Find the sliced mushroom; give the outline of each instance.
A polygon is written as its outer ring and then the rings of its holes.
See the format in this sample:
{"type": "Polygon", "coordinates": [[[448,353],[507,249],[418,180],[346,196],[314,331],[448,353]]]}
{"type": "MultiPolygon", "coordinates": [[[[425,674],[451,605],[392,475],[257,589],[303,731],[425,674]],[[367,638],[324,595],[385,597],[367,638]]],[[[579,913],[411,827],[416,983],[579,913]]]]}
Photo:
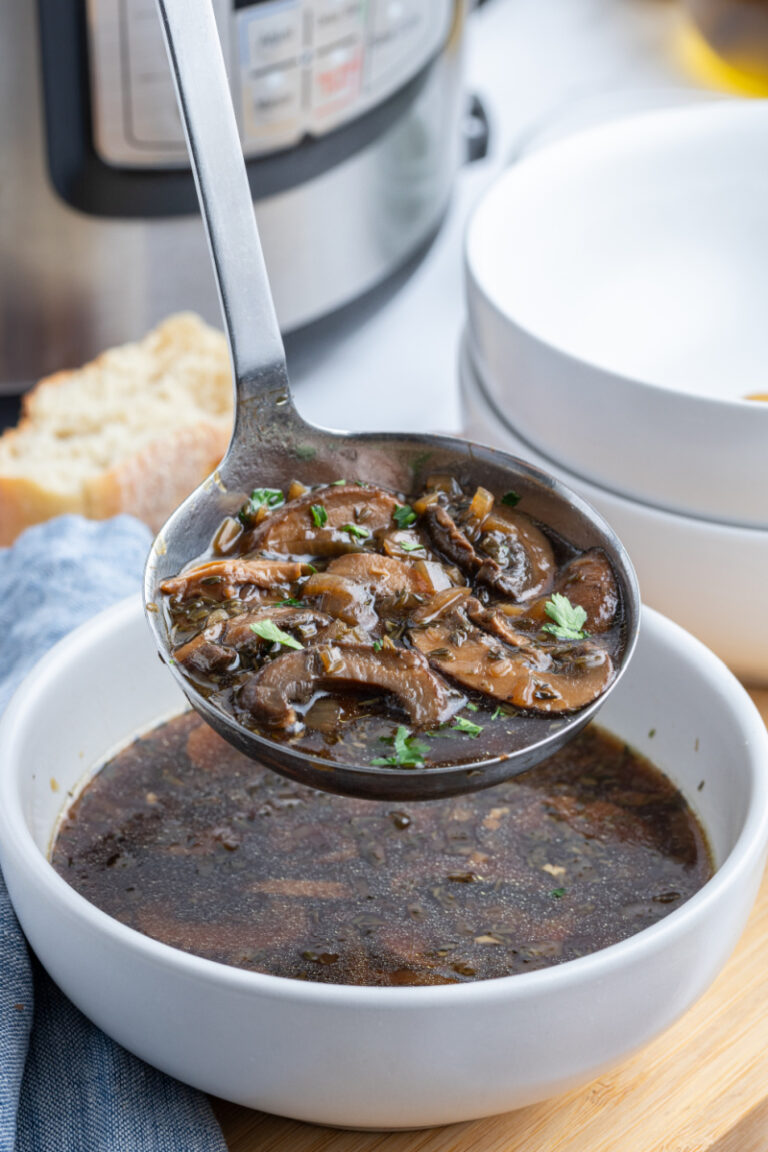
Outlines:
{"type": "MultiPolygon", "coordinates": [[[[607,631],[615,624],[619,607],[618,588],[613,570],[607,557],[601,549],[594,548],[571,560],[562,570],[555,581],[554,590],[566,596],[574,606],[581,606],[587,614],[584,628],[591,633],[598,634],[607,631]]],[[[527,621],[545,623],[549,618],[545,612],[546,597],[542,597],[527,609],[525,614],[527,621]]]]}
{"type": "Polygon", "coordinates": [[[258,589],[268,589],[278,586],[288,586],[310,570],[306,564],[283,560],[254,559],[250,560],[233,558],[208,562],[194,567],[172,578],[164,580],[159,589],[167,595],[177,595],[182,601],[202,594],[211,599],[224,600],[236,596],[241,589],[248,586],[258,589]]]}
{"type": "Polygon", "coordinates": [[[555,563],[551,544],[542,531],[525,514],[497,505],[482,523],[482,534],[475,548],[483,562],[477,574],[479,580],[495,590],[518,601],[531,599],[546,593],[551,589],[555,572],[555,563]]]}
{"type": "Polygon", "coordinates": [[[329,570],[311,575],[302,588],[302,596],[309,599],[318,598],[319,606],[322,611],[342,621],[352,627],[360,626],[367,631],[373,631],[380,622],[375,610],[373,594],[368,587],[329,570]]]}
{"type": "Polygon", "coordinates": [[[402,561],[411,562],[419,558],[423,560],[434,559],[434,554],[429,550],[428,545],[421,533],[412,528],[393,529],[380,532],[377,536],[377,544],[381,551],[389,557],[402,561]]]}
{"type": "Polygon", "coordinates": [[[528,711],[546,713],[568,712],[582,708],[606,690],[614,675],[613,664],[607,652],[587,641],[568,646],[548,645],[514,648],[471,625],[457,614],[453,617],[411,632],[410,637],[415,647],[426,656],[434,667],[463,686],[528,711]]]}
{"type": "Polygon", "coordinates": [[[587,613],[586,627],[593,633],[603,632],[611,628],[615,622],[619,604],[618,588],[613,570],[607,557],[601,549],[591,549],[573,560],[563,569],[556,582],[556,590],[567,596],[572,604],[581,606],[587,613]]]}
{"type": "Polygon", "coordinates": [[[306,640],[311,629],[313,639],[324,638],[333,622],[329,615],[310,609],[302,609],[286,606],[265,605],[254,611],[245,613],[209,626],[174,651],[174,658],[189,670],[200,675],[224,671],[232,665],[239,649],[257,643],[259,639],[250,626],[261,621],[270,620],[283,631],[300,631],[301,640],[306,640]]]}
{"type": "Polygon", "coordinates": [[[311,491],[274,511],[249,535],[248,548],[297,557],[308,556],[328,556],[359,551],[375,532],[391,526],[393,513],[399,504],[393,494],[379,488],[363,488],[357,485],[331,485],[311,491]],[[313,507],[323,511],[313,515],[313,507]],[[325,520],[321,527],[318,519],[325,520]]]}
{"type": "Polygon", "coordinates": [[[174,650],[173,656],[176,663],[182,665],[190,674],[201,676],[223,673],[235,665],[237,656],[234,650],[218,643],[207,635],[214,628],[204,630],[189,641],[174,650]]]}
{"type": "Polygon", "coordinates": [[[325,572],[309,578],[303,589],[303,596],[323,595],[320,601],[321,609],[350,622],[348,614],[369,631],[374,632],[381,621],[373,606],[386,615],[401,615],[418,604],[430,594],[430,583],[416,567],[390,557],[369,553],[357,553],[340,557],[332,561],[325,572]],[[358,613],[356,604],[365,605],[358,613]]]}
{"type": "Polygon", "coordinates": [[[307,703],[318,690],[340,690],[362,688],[392,694],[408,714],[412,725],[418,728],[430,728],[449,719],[465,703],[465,696],[451,688],[430,669],[428,661],[418,652],[400,648],[385,648],[378,652],[366,645],[347,645],[335,647],[309,649],[284,654],[267,664],[243,686],[238,695],[238,705],[258,720],[283,731],[298,731],[300,724],[294,705],[307,703]]]}
{"type": "MultiPolygon", "coordinates": [[[[471,595],[471,588],[464,586],[446,588],[436,593],[425,603],[414,611],[410,618],[411,625],[422,624],[428,624],[453,611],[471,595]]],[[[475,601],[479,609],[479,603],[475,601]]]]}
{"type": "Polygon", "coordinates": [[[505,508],[495,508],[483,517],[482,533],[474,545],[445,507],[435,504],[428,507],[424,515],[424,522],[437,549],[469,575],[496,591],[517,601],[525,601],[549,591],[553,582],[555,566],[551,544],[541,530],[524,514],[505,508]]]}
{"type": "Polygon", "coordinates": [[[438,551],[459,566],[462,570],[471,575],[475,574],[481,566],[482,562],[478,557],[474,548],[466,536],[458,527],[447,509],[440,504],[434,503],[427,508],[423,518],[426,528],[438,551]]]}
{"type": "Polygon", "coordinates": [[[534,641],[530,634],[526,634],[513,626],[512,619],[496,606],[484,607],[476,598],[471,598],[467,601],[466,608],[467,614],[470,620],[483,630],[501,639],[506,643],[515,648],[529,648],[534,646],[534,641]]]}
{"type": "Polygon", "coordinates": [[[391,557],[374,553],[357,553],[345,555],[333,560],[328,566],[328,572],[351,580],[370,588],[376,599],[392,596],[402,592],[411,592],[428,595],[431,590],[429,581],[415,566],[391,557]]]}

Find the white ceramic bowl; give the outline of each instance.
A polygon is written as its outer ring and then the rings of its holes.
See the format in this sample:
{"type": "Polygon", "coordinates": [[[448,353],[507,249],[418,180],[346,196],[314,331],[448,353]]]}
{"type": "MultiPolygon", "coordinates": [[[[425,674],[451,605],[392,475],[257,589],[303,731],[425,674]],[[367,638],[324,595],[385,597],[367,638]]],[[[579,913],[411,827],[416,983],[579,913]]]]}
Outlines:
{"type": "Polygon", "coordinates": [[[546,470],[583,497],[604,516],[626,547],[638,576],[643,602],[674,619],[704,642],[747,684],[768,684],[768,615],[759,609],[765,595],[768,566],[768,529],[740,527],[667,512],[605,489],[572,472],[533,447],[510,421],[518,415],[512,403],[501,406],[491,398],[464,340],[460,357],[461,407],[465,434],[472,440],[496,447],[546,470]]]}
{"type": "Polygon", "coordinates": [[[747,393],[768,392],[768,331],[764,303],[768,296],[768,110],[765,101],[731,101],[647,113],[586,130],[538,151],[501,175],[475,209],[467,231],[465,257],[469,327],[476,358],[493,399],[514,417],[515,428],[537,449],[599,485],[665,509],[736,525],[768,526],[768,404],[742,399],[747,393]]]}
{"type": "Polygon", "coordinates": [[[129,600],[101,615],[60,643],[24,682],[0,724],[0,857],[11,896],[25,932],[44,965],[70,998],[105,1031],[130,1050],[185,1082],[245,1105],[322,1124],[383,1128],[445,1124],[509,1110],[567,1090],[598,1075],[663,1030],[703,992],[727,959],[744,925],[759,884],[768,838],[768,734],[744,689],[709,651],[668,620],[646,610],[633,662],[602,712],[605,724],[658,762],[690,798],[708,829],[717,862],[716,875],[683,907],[626,941],[558,967],[484,982],[443,987],[383,988],[327,986],[241,971],[173,949],[124,926],[91,905],[54,872],[45,856],[62,799],[88,768],[118,744],[184,704],[174,682],[156,656],[139,600],[129,600]]]}

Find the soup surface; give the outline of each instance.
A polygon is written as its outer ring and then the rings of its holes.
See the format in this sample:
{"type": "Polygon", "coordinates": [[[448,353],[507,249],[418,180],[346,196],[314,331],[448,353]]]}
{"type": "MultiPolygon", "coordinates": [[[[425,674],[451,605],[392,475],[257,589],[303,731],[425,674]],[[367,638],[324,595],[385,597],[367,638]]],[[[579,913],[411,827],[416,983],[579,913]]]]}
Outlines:
{"type": "Polygon", "coordinates": [[[160,586],[176,664],[196,687],[243,725],[325,759],[346,763],[414,768],[485,761],[537,742],[603,693],[614,680],[625,640],[623,610],[615,572],[599,547],[580,552],[526,514],[524,497],[462,486],[453,476],[430,477],[424,491],[408,497],[377,487],[344,481],[308,488],[296,482],[289,490],[256,489],[237,517],[228,517],[219,528],[208,553],[160,586]]]}
{"type": "Polygon", "coordinates": [[[563,962],[619,941],[667,915],[700,888],[713,872],[703,831],[680,792],[654,766],[593,724],[560,752],[516,780],[469,796],[403,806],[326,794],[286,780],[239,754],[193,713],[184,713],[141,737],[102,768],[77,799],[60,828],[51,857],[55,868],[83,897],[124,923],[171,946],[237,967],[310,981],[378,985],[430,985],[500,977],[563,962]]]}

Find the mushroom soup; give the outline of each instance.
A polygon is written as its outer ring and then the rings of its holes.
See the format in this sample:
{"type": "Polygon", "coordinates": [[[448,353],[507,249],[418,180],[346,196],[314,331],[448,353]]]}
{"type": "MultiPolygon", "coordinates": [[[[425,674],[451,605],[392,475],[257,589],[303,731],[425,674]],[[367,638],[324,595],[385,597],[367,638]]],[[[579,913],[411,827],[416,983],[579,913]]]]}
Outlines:
{"type": "Polygon", "coordinates": [[[514,492],[464,491],[455,478],[435,475],[415,497],[344,480],[310,489],[295,482],[288,491],[257,489],[238,514],[222,523],[207,555],[161,585],[177,664],[196,687],[244,726],[334,762],[411,767],[468,763],[507,754],[537,740],[602,694],[614,678],[623,639],[623,613],[616,578],[606,555],[598,548],[582,552],[524,513],[514,492]]]}
{"type": "Polygon", "coordinates": [[[567,961],[619,941],[662,918],[689,898],[713,873],[703,832],[681,793],[660,772],[618,740],[591,724],[560,752],[517,779],[470,796],[406,805],[329,795],[282,778],[235,751],[194,713],[186,713],[144,735],[102,768],[78,798],[61,826],[52,855],[53,866],[85,898],[127,925],[177,948],[237,967],[305,980],[352,984],[421,985],[454,983],[509,975],[567,961]]]}

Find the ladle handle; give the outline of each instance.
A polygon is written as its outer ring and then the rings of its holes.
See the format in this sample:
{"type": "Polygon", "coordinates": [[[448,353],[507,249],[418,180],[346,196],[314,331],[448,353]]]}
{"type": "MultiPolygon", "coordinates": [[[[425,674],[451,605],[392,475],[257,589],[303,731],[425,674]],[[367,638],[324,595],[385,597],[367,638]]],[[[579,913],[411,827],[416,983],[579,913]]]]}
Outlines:
{"type": "Polygon", "coordinates": [[[176,88],[177,97],[208,240],[234,369],[239,415],[244,401],[267,391],[288,389],[284,347],[276,316],[256,221],[231,94],[211,0],[157,0],[176,88]]]}

